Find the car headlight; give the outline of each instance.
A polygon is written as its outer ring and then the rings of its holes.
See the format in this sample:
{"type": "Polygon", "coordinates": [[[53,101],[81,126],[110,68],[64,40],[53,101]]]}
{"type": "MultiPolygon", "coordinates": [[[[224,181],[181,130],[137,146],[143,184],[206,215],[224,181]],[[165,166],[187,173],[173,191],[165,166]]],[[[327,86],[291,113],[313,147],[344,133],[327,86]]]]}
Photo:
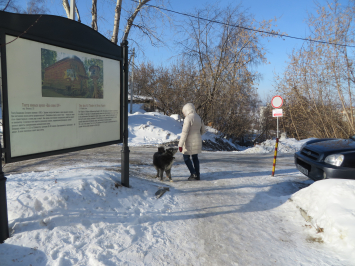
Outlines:
{"type": "Polygon", "coordinates": [[[325,159],[325,163],[326,163],[336,166],[340,166],[342,163],[344,159],[344,155],[340,154],[334,154],[327,156],[325,159]]]}

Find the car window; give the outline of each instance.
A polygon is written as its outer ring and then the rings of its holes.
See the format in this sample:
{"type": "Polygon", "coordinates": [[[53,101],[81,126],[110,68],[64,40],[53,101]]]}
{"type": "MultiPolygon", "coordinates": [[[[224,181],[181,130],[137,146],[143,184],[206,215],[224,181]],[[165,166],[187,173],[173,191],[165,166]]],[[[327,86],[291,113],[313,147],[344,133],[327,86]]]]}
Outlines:
{"type": "Polygon", "coordinates": [[[355,135],[353,136],[350,137],[350,138],[355,141],[355,135]]]}

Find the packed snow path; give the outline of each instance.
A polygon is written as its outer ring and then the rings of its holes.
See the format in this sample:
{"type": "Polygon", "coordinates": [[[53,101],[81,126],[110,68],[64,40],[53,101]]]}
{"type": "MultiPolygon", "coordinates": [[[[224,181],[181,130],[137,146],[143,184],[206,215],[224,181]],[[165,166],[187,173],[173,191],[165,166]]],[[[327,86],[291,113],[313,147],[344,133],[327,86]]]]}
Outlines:
{"type": "Polygon", "coordinates": [[[137,147],[131,148],[130,188],[115,188],[112,180],[119,179],[119,150],[117,146],[107,147],[9,165],[5,169],[6,174],[12,173],[7,180],[9,219],[12,237],[0,246],[1,265],[138,265],[354,265],[323,243],[318,243],[316,233],[305,221],[294,204],[288,200],[291,194],[312,183],[298,172],[293,163],[293,155],[287,154],[278,156],[275,178],[270,176],[273,155],[249,154],[239,154],[231,152],[205,152],[200,155],[201,169],[201,181],[192,182],[186,181],[189,174],[180,154],[176,154],[176,161],[172,169],[173,183],[154,179],[155,171],[151,163],[156,148],[137,147]],[[159,186],[169,186],[170,190],[157,200],[154,195],[159,186]],[[44,171],[27,173],[31,171],[44,171]]]}
{"type": "MultiPolygon", "coordinates": [[[[317,237],[299,229],[307,224],[291,203],[284,205],[290,195],[313,182],[305,177],[296,170],[293,161],[293,155],[279,155],[277,163],[277,169],[275,177],[270,177],[272,166],[272,156],[256,154],[252,155],[244,155],[228,152],[212,152],[200,154],[201,168],[201,182],[192,182],[186,181],[189,174],[185,165],[181,160],[174,166],[173,175],[174,183],[170,184],[176,191],[172,192],[183,201],[179,209],[162,218],[162,221],[170,222],[173,228],[175,221],[184,221],[185,232],[189,237],[177,246],[191,256],[182,265],[236,265],[346,265],[351,262],[345,262],[338,258],[336,254],[317,242],[317,237]]],[[[170,242],[179,241],[180,237],[171,236],[170,242]]]]}

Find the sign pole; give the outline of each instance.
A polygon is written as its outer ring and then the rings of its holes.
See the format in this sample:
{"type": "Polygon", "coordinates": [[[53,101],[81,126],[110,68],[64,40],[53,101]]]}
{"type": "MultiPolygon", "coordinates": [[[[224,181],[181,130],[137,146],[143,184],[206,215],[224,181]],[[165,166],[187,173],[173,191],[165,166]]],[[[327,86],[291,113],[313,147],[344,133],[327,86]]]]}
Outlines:
{"type": "Polygon", "coordinates": [[[275,146],[274,156],[273,163],[272,173],[271,176],[274,176],[276,164],[277,153],[278,145],[279,140],[277,136],[275,146]]]}
{"type": "Polygon", "coordinates": [[[272,173],[271,176],[274,176],[276,165],[277,152],[279,139],[279,127],[278,118],[280,117],[277,117],[277,134],[275,146],[274,156],[273,163],[272,173]]]}
{"type": "Polygon", "coordinates": [[[279,108],[283,105],[283,101],[282,97],[277,95],[273,97],[271,103],[272,107],[277,108],[273,110],[273,117],[275,117],[276,115],[277,121],[277,128],[276,137],[275,150],[274,155],[272,172],[271,176],[274,176],[276,164],[277,152],[279,140],[279,122],[278,120],[279,116],[282,116],[282,109],[276,109],[279,108]]]}
{"type": "Polygon", "coordinates": [[[131,77],[130,90],[130,114],[132,114],[133,98],[133,93],[134,71],[134,62],[135,52],[135,48],[133,48],[132,59],[131,77]]]}
{"type": "Polygon", "coordinates": [[[129,69],[128,56],[128,41],[124,40],[121,45],[123,50],[123,144],[121,152],[121,184],[126,187],[129,187],[129,155],[130,151],[128,145],[128,80],[129,76],[128,73],[129,69]]]}
{"type": "Polygon", "coordinates": [[[2,243],[9,237],[8,216],[7,209],[6,188],[6,181],[7,179],[4,174],[2,170],[2,147],[0,142],[0,243],[2,243]]]}
{"type": "MultiPolygon", "coordinates": [[[[3,155],[3,151],[1,141],[0,142],[0,243],[2,243],[9,237],[8,216],[7,208],[6,187],[6,181],[7,179],[4,174],[2,167],[3,155]]],[[[6,45],[2,45],[0,53],[1,53],[0,68],[0,76],[2,77],[1,82],[1,91],[0,89],[2,106],[0,106],[0,111],[2,111],[2,116],[4,129],[2,138],[5,144],[7,142],[6,133],[6,129],[5,124],[6,126],[8,118],[7,111],[7,93],[5,89],[7,86],[6,58],[6,45]]],[[[5,34],[0,30],[0,44],[5,44],[5,34]]]]}
{"type": "Polygon", "coordinates": [[[278,118],[280,117],[277,117],[277,140],[279,137],[279,127],[278,118]]]}

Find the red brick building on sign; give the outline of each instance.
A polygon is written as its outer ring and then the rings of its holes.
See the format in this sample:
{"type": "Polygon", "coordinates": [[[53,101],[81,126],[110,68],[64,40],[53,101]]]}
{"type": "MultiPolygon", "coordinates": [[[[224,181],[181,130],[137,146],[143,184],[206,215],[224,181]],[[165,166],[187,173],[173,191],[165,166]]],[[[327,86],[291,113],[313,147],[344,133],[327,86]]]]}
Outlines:
{"type": "Polygon", "coordinates": [[[54,90],[59,93],[64,94],[75,96],[81,95],[85,94],[88,90],[88,78],[83,62],[76,56],[72,58],[65,58],[46,68],[44,73],[44,77],[42,87],[54,90]]]}

